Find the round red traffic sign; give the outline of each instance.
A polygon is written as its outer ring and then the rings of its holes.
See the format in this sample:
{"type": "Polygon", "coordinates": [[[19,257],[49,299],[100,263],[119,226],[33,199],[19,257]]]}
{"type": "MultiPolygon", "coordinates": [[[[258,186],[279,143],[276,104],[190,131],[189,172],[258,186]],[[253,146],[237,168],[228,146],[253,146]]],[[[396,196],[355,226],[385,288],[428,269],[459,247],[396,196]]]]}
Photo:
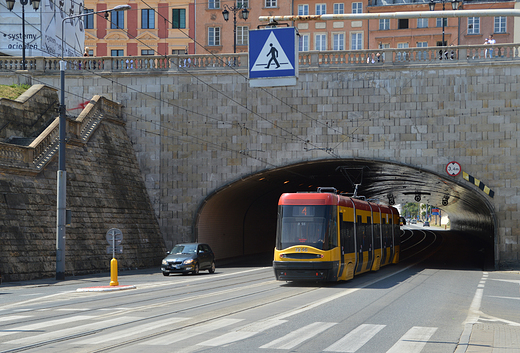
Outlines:
{"type": "Polygon", "coordinates": [[[446,172],[451,176],[457,176],[461,171],[461,166],[458,162],[452,161],[446,165],[446,172]]]}

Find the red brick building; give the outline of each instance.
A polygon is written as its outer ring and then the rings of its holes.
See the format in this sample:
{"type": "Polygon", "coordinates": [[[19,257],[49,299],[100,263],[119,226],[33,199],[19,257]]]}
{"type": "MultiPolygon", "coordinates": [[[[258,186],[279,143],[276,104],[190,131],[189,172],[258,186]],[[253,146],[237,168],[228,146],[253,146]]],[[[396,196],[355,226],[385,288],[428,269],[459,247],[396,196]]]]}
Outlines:
{"type": "MultiPolygon", "coordinates": [[[[85,20],[85,44],[91,55],[100,56],[113,56],[166,55],[178,53],[195,52],[193,47],[195,13],[194,8],[194,2],[177,0],[166,2],[159,0],[143,2],[134,0],[129,0],[127,3],[133,8],[131,10],[119,12],[112,12],[108,20],[104,18],[103,14],[87,16],[85,20]]],[[[102,2],[95,0],[85,0],[85,7],[86,11],[94,12],[109,9],[121,4],[121,0],[107,0],[102,2]]]]}

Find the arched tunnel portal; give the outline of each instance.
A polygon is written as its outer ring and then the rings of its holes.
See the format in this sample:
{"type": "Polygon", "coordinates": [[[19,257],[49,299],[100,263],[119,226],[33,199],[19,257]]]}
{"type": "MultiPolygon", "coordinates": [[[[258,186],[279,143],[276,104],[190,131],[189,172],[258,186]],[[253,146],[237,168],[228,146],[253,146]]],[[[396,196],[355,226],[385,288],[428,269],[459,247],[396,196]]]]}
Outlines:
{"type": "Polygon", "coordinates": [[[479,192],[461,183],[456,178],[441,175],[418,167],[385,161],[352,159],[323,159],[304,162],[258,172],[235,181],[215,191],[204,200],[198,210],[194,227],[197,241],[210,243],[218,259],[230,259],[252,254],[272,253],[274,249],[278,199],[282,193],[289,192],[316,191],[319,186],[334,187],[341,193],[354,193],[355,184],[359,184],[356,194],[384,204],[402,204],[416,201],[420,196],[421,202],[432,205],[449,214],[451,229],[471,232],[471,234],[484,240],[486,244],[486,256],[493,266],[497,267],[496,245],[496,217],[492,206],[479,192]]]}

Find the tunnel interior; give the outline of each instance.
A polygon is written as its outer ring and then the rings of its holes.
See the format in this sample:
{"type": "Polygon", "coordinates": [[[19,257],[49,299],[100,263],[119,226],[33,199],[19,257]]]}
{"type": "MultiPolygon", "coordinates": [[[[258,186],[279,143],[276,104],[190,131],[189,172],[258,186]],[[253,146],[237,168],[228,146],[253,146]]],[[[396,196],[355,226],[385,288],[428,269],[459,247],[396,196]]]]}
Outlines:
{"type": "Polygon", "coordinates": [[[495,216],[492,207],[479,190],[465,184],[461,177],[442,176],[413,166],[372,160],[327,159],[310,161],[262,171],[237,180],[217,190],[207,197],[199,208],[194,227],[196,240],[210,244],[215,252],[217,259],[231,259],[258,254],[272,253],[274,249],[278,198],[284,192],[315,192],[318,187],[335,187],[339,192],[352,194],[356,190],[357,195],[378,203],[394,205],[417,201],[435,206],[449,214],[451,229],[470,232],[474,236],[481,238],[485,242],[488,261],[496,265],[495,252],[495,216]]]}

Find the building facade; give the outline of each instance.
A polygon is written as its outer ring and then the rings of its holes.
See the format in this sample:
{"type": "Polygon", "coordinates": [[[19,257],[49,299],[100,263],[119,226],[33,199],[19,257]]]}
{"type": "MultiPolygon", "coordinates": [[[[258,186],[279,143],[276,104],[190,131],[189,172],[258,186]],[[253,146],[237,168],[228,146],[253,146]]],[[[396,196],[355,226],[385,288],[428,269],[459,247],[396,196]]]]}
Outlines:
{"type": "MultiPolygon", "coordinates": [[[[438,46],[443,44],[447,46],[456,45],[482,45],[492,34],[497,43],[514,43],[514,17],[480,17],[458,18],[445,18],[443,27],[443,18],[438,18],[369,20],[369,34],[366,42],[369,47],[365,49],[389,48],[427,47],[438,46]]],[[[429,0],[410,1],[384,0],[373,0],[367,7],[367,12],[373,13],[419,11],[429,11],[429,0]]],[[[513,9],[516,1],[482,1],[474,0],[470,1],[459,2],[459,9],[470,10],[503,9],[513,9]]],[[[442,11],[444,6],[445,10],[452,10],[451,2],[448,0],[443,3],[436,0],[435,11],[442,11]]]]}
{"type": "MultiPolygon", "coordinates": [[[[249,31],[268,25],[257,20],[261,16],[305,15],[429,11],[429,0],[370,0],[366,1],[348,0],[341,2],[326,0],[295,0],[290,2],[282,0],[211,0],[200,2],[193,0],[186,2],[157,0],[144,3],[134,0],[129,0],[132,10],[115,13],[107,20],[101,15],[88,16],[85,22],[86,30],[85,44],[91,55],[103,56],[193,54],[248,52],[249,31]],[[243,18],[242,11],[245,7],[249,11],[247,19],[243,18]],[[229,20],[225,21],[223,13],[226,9],[229,13],[229,20]]],[[[492,34],[497,43],[514,43],[515,17],[471,17],[467,18],[379,19],[353,21],[342,20],[334,21],[300,21],[287,24],[298,29],[299,51],[328,50],[354,50],[363,49],[428,47],[444,45],[471,45],[482,44],[492,34]]],[[[473,0],[459,2],[459,9],[514,9],[516,2],[512,0],[488,1],[473,0]]],[[[87,11],[100,11],[119,4],[114,0],[100,1],[88,0],[84,3],[87,11]]],[[[451,10],[451,2],[436,1],[435,11],[451,10]]]]}
{"type": "MultiPolygon", "coordinates": [[[[190,0],[186,1],[177,0],[166,2],[159,0],[152,0],[145,2],[129,0],[128,4],[132,7],[129,11],[111,12],[108,18],[101,14],[88,15],[85,22],[85,45],[90,56],[125,56],[182,54],[194,52],[194,27],[195,19],[194,2],[190,0]]],[[[115,0],[98,1],[94,0],[86,0],[85,5],[85,11],[94,12],[109,9],[121,4],[121,1],[115,0]]]]}
{"type": "Polygon", "coordinates": [[[249,39],[248,32],[266,24],[257,20],[261,16],[289,15],[293,13],[292,2],[285,0],[238,0],[234,1],[226,0],[211,0],[195,3],[196,19],[196,24],[195,39],[197,43],[195,50],[195,54],[220,53],[232,53],[236,50],[237,53],[248,51],[249,39]],[[247,20],[243,20],[242,9],[247,8],[249,12],[247,20]],[[225,21],[222,13],[225,9],[229,11],[229,20],[225,21]],[[236,47],[233,33],[235,32],[235,16],[236,18],[236,47]]]}

